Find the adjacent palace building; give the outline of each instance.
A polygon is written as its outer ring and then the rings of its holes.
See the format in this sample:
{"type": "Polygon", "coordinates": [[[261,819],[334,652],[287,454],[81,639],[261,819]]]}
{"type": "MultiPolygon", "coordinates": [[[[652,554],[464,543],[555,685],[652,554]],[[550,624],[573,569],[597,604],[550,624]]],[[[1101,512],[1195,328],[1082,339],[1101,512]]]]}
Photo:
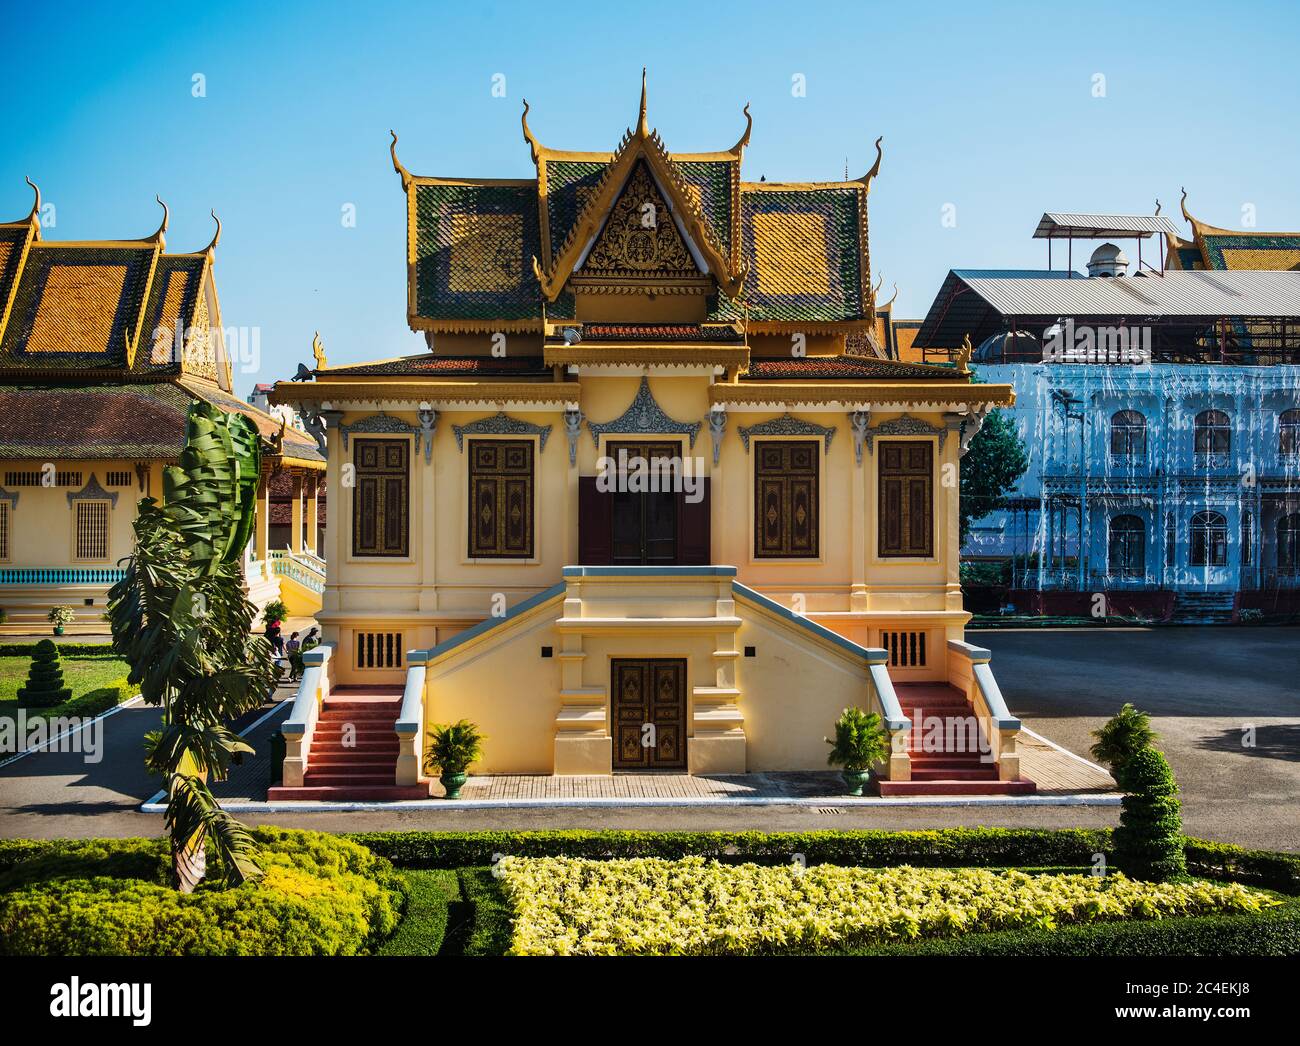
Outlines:
{"type": "Polygon", "coordinates": [[[536,177],[512,180],[412,175],[391,151],[407,204],[408,324],[426,336],[428,352],[356,366],[317,367],[311,381],[279,383],[271,396],[328,433],[327,580],[320,617],[326,644],[314,653],[286,733],[284,784],[271,798],[428,795],[421,759],[429,725],[470,718],[488,737],[478,772],[584,774],[670,768],[695,773],[826,769],[826,737],[846,705],[880,711],[895,741],[885,792],[1024,792],[1016,746],[1019,724],[1006,710],[983,651],[964,643],[957,512],[959,458],[991,408],[1012,403],[1010,386],[972,382],[966,363],[925,365],[886,359],[870,275],[867,202],[881,159],[859,180],[778,184],[741,178],[751,123],[730,149],[672,154],[648,123],[643,82],[639,119],[611,152],[563,152],[542,144],[522,117],[536,177]],[[980,722],[964,751],[921,751],[906,740],[930,713],[980,722]],[[364,745],[342,745],[339,718],[357,718],[364,745]]]}

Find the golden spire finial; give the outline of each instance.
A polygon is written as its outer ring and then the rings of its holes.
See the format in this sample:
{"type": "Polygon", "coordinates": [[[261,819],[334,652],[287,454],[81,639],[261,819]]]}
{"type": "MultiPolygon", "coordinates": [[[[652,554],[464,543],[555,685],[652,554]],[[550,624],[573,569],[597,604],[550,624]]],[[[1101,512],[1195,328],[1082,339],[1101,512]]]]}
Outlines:
{"type": "Polygon", "coordinates": [[[412,177],[409,172],[400,161],[397,156],[396,147],[398,140],[398,135],[394,130],[390,129],[391,140],[390,151],[392,162],[395,172],[399,174],[402,184],[404,190],[408,188],[412,180],[412,177]]]}
{"type": "Polygon", "coordinates": [[[1190,215],[1186,207],[1187,191],[1185,187],[1181,187],[1181,192],[1180,209],[1185,220],[1194,225],[1196,224],[1194,220],[1190,215]]]}
{"type": "Polygon", "coordinates": [[[876,139],[875,145],[877,153],[876,159],[871,169],[859,180],[864,183],[869,192],[871,183],[878,173],[880,168],[883,155],[881,144],[883,140],[883,135],[876,139]]]}
{"type": "Polygon", "coordinates": [[[214,209],[209,211],[216,224],[214,236],[209,244],[201,253],[212,254],[218,245],[222,230],[222,224],[214,209]]]}
{"type": "Polygon", "coordinates": [[[524,138],[526,142],[530,147],[532,159],[535,165],[538,161],[541,149],[541,145],[531,131],[528,122],[528,116],[530,109],[529,104],[525,98],[523,101],[523,111],[521,117],[521,121],[524,138]]]}
{"type": "Polygon", "coordinates": [[[730,151],[734,154],[740,155],[745,147],[749,145],[752,129],[752,117],[750,113],[750,104],[748,101],[743,108],[743,114],[746,119],[746,126],[744,132],[740,138],[730,151]]]}
{"type": "Polygon", "coordinates": [[[973,348],[969,333],[963,335],[963,342],[957,354],[956,359],[957,370],[959,374],[965,375],[969,375],[971,372],[969,364],[973,354],[973,348]]]}
{"type": "Polygon", "coordinates": [[[328,367],[327,358],[320,332],[315,331],[312,342],[312,351],[317,370],[322,370],[328,367]]]}
{"type": "Polygon", "coordinates": [[[27,222],[33,222],[39,224],[39,215],[41,204],[41,193],[39,187],[27,176],[25,176],[25,181],[32,189],[34,193],[34,200],[32,208],[27,218],[27,222]]]}
{"type": "Polygon", "coordinates": [[[640,137],[644,138],[649,136],[649,132],[647,112],[647,73],[646,69],[643,65],[638,127],[637,132],[640,137]]]}
{"type": "Polygon", "coordinates": [[[156,195],[156,201],[162,207],[163,213],[161,223],[158,229],[152,236],[146,239],[162,245],[165,243],[165,234],[167,230],[169,222],[169,208],[159,195],[156,195]]]}

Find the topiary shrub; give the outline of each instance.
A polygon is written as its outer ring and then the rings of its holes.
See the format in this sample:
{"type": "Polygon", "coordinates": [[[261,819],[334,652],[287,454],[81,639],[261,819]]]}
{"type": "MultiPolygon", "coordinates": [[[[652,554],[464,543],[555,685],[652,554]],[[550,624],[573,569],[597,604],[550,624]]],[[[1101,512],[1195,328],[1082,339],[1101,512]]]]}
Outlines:
{"type": "Polygon", "coordinates": [[[1151,728],[1149,715],[1126,701],[1119,712],[1092,734],[1097,741],[1091,748],[1092,757],[1109,769],[1120,788],[1127,791],[1124,776],[1126,766],[1135,755],[1154,746],[1157,736],[1151,728]]]}
{"type": "Polygon", "coordinates": [[[1113,834],[1116,863],[1124,873],[1134,878],[1159,882],[1186,877],[1187,871],[1183,842],[1180,802],[1176,797],[1178,789],[1171,769],[1163,754],[1151,747],[1137,753],[1126,762],[1124,773],[1126,792],[1119,826],[1113,834]]]}
{"type": "Polygon", "coordinates": [[[65,686],[57,647],[51,640],[45,639],[36,644],[29,670],[27,685],[17,690],[17,703],[20,708],[42,708],[57,705],[70,699],[72,694],[71,688],[65,686]]]}

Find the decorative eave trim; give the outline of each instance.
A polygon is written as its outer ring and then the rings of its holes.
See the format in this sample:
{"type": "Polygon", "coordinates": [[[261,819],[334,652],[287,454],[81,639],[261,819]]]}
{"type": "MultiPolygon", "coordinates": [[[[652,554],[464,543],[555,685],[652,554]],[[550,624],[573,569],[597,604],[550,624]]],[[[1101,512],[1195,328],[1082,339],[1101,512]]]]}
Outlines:
{"type": "Polygon", "coordinates": [[[673,419],[659,406],[649,386],[648,379],[643,375],[637,392],[626,411],[617,418],[607,422],[587,422],[594,443],[599,447],[599,437],[604,434],[689,434],[689,447],[693,448],[703,422],[680,422],[673,419]]]}
{"type": "Polygon", "coordinates": [[[545,347],[543,357],[546,366],[577,365],[671,365],[747,367],[751,358],[747,346],[729,346],[618,344],[587,345],[580,343],[572,346],[557,345],[545,347]]]}
{"type": "Polygon", "coordinates": [[[875,320],[865,319],[834,321],[767,321],[751,319],[748,328],[748,334],[785,334],[798,333],[819,335],[824,334],[833,335],[861,331],[875,331],[875,320]]]}
{"type": "Polygon", "coordinates": [[[118,493],[105,490],[99,483],[94,473],[92,472],[87,483],[81,490],[74,492],[67,492],[66,497],[69,508],[73,508],[74,502],[82,500],[105,500],[110,502],[111,506],[115,508],[119,497],[118,493]]]}
{"type": "Polygon", "coordinates": [[[543,317],[516,319],[443,319],[426,317],[408,311],[408,326],[414,331],[426,331],[445,334],[508,333],[543,333],[545,325],[543,317]]]}
{"type": "Polygon", "coordinates": [[[346,381],[278,382],[270,394],[270,401],[277,404],[366,402],[391,401],[405,401],[439,403],[494,403],[517,402],[561,405],[578,401],[581,389],[579,384],[572,382],[474,382],[372,381],[348,380],[346,381]]]}
{"type": "Polygon", "coordinates": [[[499,411],[496,415],[463,425],[452,425],[459,452],[464,452],[463,440],[465,436],[490,435],[516,436],[521,435],[535,435],[539,437],[539,450],[544,453],[547,440],[552,429],[551,425],[542,426],[513,417],[499,411]]]}
{"type": "Polygon", "coordinates": [[[897,403],[950,405],[955,404],[988,404],[992,406],[1012,406],[1016,399],[1011,385],[922,383],[904,384],[877,382],[869,384],[816,384],[800,385],[763,382],[747,384],[715,384],[709,387],[710,403],[743,405],[802,404],[884,404],[897,403]]]}
{"type": "Polygon", "coordinates": [[[787,412],[778,418],[748,426],[738,426],[738,430],[744,449],[749,452],[750,436],[815,436],[824,439],[826,452],[828,453],[836,430],[834,427],[822,426],[799,419],[787,412]]]}

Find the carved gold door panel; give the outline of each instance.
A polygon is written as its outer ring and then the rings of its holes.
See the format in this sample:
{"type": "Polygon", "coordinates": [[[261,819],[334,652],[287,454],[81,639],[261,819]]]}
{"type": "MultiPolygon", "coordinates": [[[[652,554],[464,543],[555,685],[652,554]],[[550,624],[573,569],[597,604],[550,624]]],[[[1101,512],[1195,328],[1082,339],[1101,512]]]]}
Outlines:
{"type": "Polygon", "coordinates": [[[617,770],[652,769],[686,769],[686,663],[684,659],[617,659],[612,662],[611,677],[612,713],[615,735],[613,767],[617,770]]]}

